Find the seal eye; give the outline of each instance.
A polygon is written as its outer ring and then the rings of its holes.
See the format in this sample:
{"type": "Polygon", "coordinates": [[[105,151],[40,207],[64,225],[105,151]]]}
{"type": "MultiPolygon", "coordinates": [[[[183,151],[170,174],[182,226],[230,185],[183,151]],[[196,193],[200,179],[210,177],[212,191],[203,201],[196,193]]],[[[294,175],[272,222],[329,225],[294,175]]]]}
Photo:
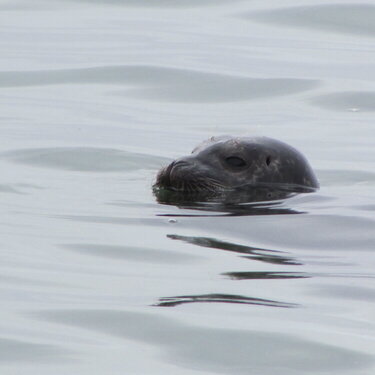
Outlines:
{"type": "Polygon", "coordinates": [[[243,167],[247,165],[245,161],[242,158],[234,156],[229,156],[231,157],[227,157],[225,160],[230,166],[239,168],[243,167]]]}

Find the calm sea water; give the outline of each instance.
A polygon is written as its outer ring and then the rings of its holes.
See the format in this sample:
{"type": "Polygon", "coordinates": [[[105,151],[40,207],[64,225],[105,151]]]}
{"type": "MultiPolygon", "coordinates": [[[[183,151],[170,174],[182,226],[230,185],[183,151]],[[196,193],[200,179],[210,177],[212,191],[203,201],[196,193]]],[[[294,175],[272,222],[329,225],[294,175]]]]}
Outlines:
{"type": "Polygon", "coordinates": [[[0,152],[1,257],[0,374],[239,374],[340,374],[374,375],[375,367],[375,10],[374,2],[337,1],[113,0],[44,0],[1,0],[0,5],[0,123],[1,129],[0,152]],[[285,141],[302,151],[315,169],[322,187],[318,193],[301,195],[272,205],[263,205],[241,215],[157,204],[151,188],[157,170],[173,158],[187,154],[201,140],[218,134],[265,135],[285,141]]]}

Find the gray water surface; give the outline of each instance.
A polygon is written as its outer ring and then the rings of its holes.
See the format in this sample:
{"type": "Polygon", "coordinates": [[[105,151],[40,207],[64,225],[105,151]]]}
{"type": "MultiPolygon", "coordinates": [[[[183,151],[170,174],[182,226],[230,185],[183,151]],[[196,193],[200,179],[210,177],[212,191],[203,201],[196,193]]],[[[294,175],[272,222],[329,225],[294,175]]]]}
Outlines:
{"type": "Polygon", "coordinates": [[[375,84],[374,3],[346,1],[232,1],[34,0],[0,1],[1,21],[0,58],[1,139],[0,144],[1,266],[0,373],[5,375],[26,374],[182,374],[275,374],[372,375],[375,370],[375,159],[374,102],[375,84]],[[285,200],[232,207],[158,203],[151,190],[157,171],[175,158],[186,155],[203,140],[221,134],[270,136],[291,144],[307,156],[322,186],[317,193],[299,195],[285,200]]]}

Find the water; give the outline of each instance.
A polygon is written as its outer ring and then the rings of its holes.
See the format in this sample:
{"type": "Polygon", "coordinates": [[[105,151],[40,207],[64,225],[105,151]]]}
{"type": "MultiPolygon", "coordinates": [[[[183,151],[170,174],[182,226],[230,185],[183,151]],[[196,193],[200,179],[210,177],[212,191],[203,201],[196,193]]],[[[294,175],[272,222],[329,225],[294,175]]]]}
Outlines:
{"type": "Polygon", "coordinates": [[[1,132],[0,150],[1,258],[1,285],[0,362],[1,374],[265,374],[373,374],[375,369],[374,319],[375,283],[375,198],[374,103],[375,91],[374,4],[349,1],[238,1],[124,1],[12,1],[0,1],[0,64],[1,132]],[[239,214],[157,204],[151,188],[157,170],[172,159],[189,153],[202,139],[225,133],[240,135],[265,135],[287,142],[305,153],[322,184],[319,193],[303,194],[274,205],[263,205],[239,214]]]}

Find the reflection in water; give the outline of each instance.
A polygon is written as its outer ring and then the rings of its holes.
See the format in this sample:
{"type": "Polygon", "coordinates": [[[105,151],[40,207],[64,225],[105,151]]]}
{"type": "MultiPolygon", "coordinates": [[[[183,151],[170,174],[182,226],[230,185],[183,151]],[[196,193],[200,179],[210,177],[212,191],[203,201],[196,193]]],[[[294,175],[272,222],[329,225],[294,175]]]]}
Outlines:
{"type": "Polygon", "coordinates": [[[306,273],[299,272],[299,273],[293,272],[295,273],[285,272],[254,272],[227,272],[222,274],[236,280],[245,280],[276,279],[294,279],[309,278],[313,276],[306,273]]]}
{"type": "Polygon", "coordinates": [[[167,237],[174,240],[178,240],[182,241],[202,247],[211,248],[244,254],[246,254],[244,258],[261,261],[267,263],[285,265],[300,265],[303,264],[289,256],[285,256],[283,252],[275,250],[266,249],[236,244],[228,242],[222,241],[216,239],[204,237],[198,237],[175,235],[167,235],[167,237]]]}
{"type": "MultiPolygon", "coordinates": [[[[282,207],[283,199],[291,197],[297,194],[287,189],[272,189],[268,187],[260,188],[247,190],[241,189],[216,193],[186,193],[176,192],[165,189],[154,189],[154,194],[159,204],[173,205],[183,209],[191,209],[212,212],[220,212],[225,213],[224,216],[242,216],[267,215],[301,214],[306,212],[299,211],[286,207],[282,207]]],[[[200,215],[183,214],[181,215],[171,215],[174,216],[198,216],[200,215]]],[[[164,217],[170,215],[160,215],[164,217]]]]}
{"type": "MultiPolygon", "coordinates": [[[[280,255],[281,251],[257,248],[225,242],[211,238],[201,237],[193,237],[177,235],[168,235],[167,237],[174,240],[178,240],[203,247],[211,248],[244,254],[243,258],[253,259],[267,263],[287,265],[298,265],[302,264],[291,258],[280,255]]],[[[242,304],[260,305],[278,307],[295,307],[298,305],[285,302],[258,298],[227,294],[208,294],[206,295],[189,295],[160,298],[156,306],[164,306],[171,307],[186,303],[207,302],[218,302],[242,304]]],[[[302,273],[280,272],[227,272],[222,274],[236,280],[253,279],[288,279],[307,278],[312,276],[302,273]]]]}
{"type": "Polygon", "coordinates": [[[225,303],[246,304],[267,306],[288,308],[297,307],[297,304],[288,303],[271,300],[257,298],[247,297],[237,295],[225,294],[209,294],[205,295],[188,295],[182,296],[166,297],[160,298],[158,303],[155,304],[155,306],[168,307],[172,307],[183,304],[190,303],[210,303],[214,302],[225,303]]]}

